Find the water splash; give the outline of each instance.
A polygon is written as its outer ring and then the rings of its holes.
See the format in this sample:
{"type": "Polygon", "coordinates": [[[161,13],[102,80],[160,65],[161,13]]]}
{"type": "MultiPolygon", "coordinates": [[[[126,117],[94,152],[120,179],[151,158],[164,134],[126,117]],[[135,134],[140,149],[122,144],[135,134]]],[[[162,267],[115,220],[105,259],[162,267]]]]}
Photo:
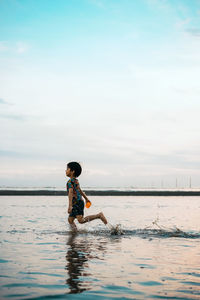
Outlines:
{"type": "MultiPolygon", "coordinates": [[[[143,228],[126,228],[121,225],[123,224],[115,224],[117,225],[107,224],[104,228],[104,226],[85,228],[79,228],[77,234],[84,235],[93,235],[109,237],[113,236],[122,237],[132,237],[137,236],[145,239],[160,238],[174,238],[172,237],[181,238],[200,239],[200,231],[184,231],[178,228],[177,226],[169,227],[164,226],[158,223],[158,221],[156,218],[150,225],[143,228]]],[[[67,236],[73,233],[71,230],[54,230],[50,229],[48,230],[34,230],[32,233],[38,236],[45,235],[65,235],[67,236]]],[[[15,230],[7,231],[7,233],[24,235],[25,234],[30,234],[31,230],[15,230]]]]}
{"type": "Polygon", "coordinates": [[[109,222],[107,225],[108,230],[110,230],[110,234],[113,235],[123,235],[124,233],[121,227],[121,224],[114,225],[116,226],[110,224],[109,222]]]}
{"type": "Polygon", "coordinates": [[[159,223],[159,218],[157,217],[150,225],[145,227],[146,228],[138,229],[129,229],[123,228],[121,224],[111,225],[113,224],[108,223],[105,230],[96,230],[92,231],[88,230],[88,234],[89,233],[100,235],[107,235],[126,236],[138,236],[144,238],[168,238],[172,237],[187,238],[197,239],[200,238],[200,232],[184,231],[180,229],[176,226],[171,227],[167,227],[160,224],[159,223]]]}

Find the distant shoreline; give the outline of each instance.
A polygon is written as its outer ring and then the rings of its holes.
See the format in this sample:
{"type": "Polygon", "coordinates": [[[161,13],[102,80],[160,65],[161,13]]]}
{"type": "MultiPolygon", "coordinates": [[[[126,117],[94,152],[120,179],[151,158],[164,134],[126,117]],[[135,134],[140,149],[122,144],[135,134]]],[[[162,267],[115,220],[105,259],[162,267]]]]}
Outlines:
{"type": "MultiPolygon", "coordinates": [[[[132,190],[128,191],[128,190],[124,191],[114,190],[84,190],[85,193],[89,196],[200,196],[200,190],[196,191],[192,191],[176,190],[175,191],[169,190],[148,190],[142,191],[144,190],[138,190],[134,191],[132,190]]],[[[0,190],[0,196],[66,196],[68,192],[61,190],[8,190],[4,189],[6,190],[0,190]]]]}

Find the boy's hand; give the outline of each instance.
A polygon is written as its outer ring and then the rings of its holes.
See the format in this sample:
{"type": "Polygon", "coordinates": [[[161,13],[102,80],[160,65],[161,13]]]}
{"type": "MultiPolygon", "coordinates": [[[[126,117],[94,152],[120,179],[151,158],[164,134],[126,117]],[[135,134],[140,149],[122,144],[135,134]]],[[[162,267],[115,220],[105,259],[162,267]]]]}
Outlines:
{"type": "Polygon", "coordinates": [[[88,198],[86,201],[86,207],[89,208],[91,206],[91,202],[88,198]]]}
{"type": "Polygon", "coordinates": [[[68,213],[70,214],[72,210],[72,206],[69,206],[68,209],[68,213]]]}

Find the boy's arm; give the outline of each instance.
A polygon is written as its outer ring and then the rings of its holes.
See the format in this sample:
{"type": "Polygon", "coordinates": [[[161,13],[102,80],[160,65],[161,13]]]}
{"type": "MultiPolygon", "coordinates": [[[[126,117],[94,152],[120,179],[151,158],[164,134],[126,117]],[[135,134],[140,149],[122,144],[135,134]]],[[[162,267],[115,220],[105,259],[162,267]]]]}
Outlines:
{"type": "Polygon", "coordinates": [[[69,188],[68,196],[69,202],[68,213],[71,213],[72,209],[72,205],[73,193],[73,188],[69,188]]]}
{"type": "Polygon", "coordinates": [[[80,187],[79,187],[81,195],[85,198],[86,202],[89,201],[89,200],[86,195],[81,189],[80,187]]]}

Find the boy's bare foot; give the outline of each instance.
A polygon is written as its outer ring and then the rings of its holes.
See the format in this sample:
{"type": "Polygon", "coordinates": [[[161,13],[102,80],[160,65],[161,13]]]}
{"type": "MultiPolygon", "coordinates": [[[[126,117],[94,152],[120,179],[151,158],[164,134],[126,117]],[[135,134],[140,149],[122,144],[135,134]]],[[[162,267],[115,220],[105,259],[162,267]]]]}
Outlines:
{"type": "Polygon", "coordinates": [[[99,215],[99,217],[105,225],[108,223],[106,218],[102,212],[100,212],[99,215]]]}

